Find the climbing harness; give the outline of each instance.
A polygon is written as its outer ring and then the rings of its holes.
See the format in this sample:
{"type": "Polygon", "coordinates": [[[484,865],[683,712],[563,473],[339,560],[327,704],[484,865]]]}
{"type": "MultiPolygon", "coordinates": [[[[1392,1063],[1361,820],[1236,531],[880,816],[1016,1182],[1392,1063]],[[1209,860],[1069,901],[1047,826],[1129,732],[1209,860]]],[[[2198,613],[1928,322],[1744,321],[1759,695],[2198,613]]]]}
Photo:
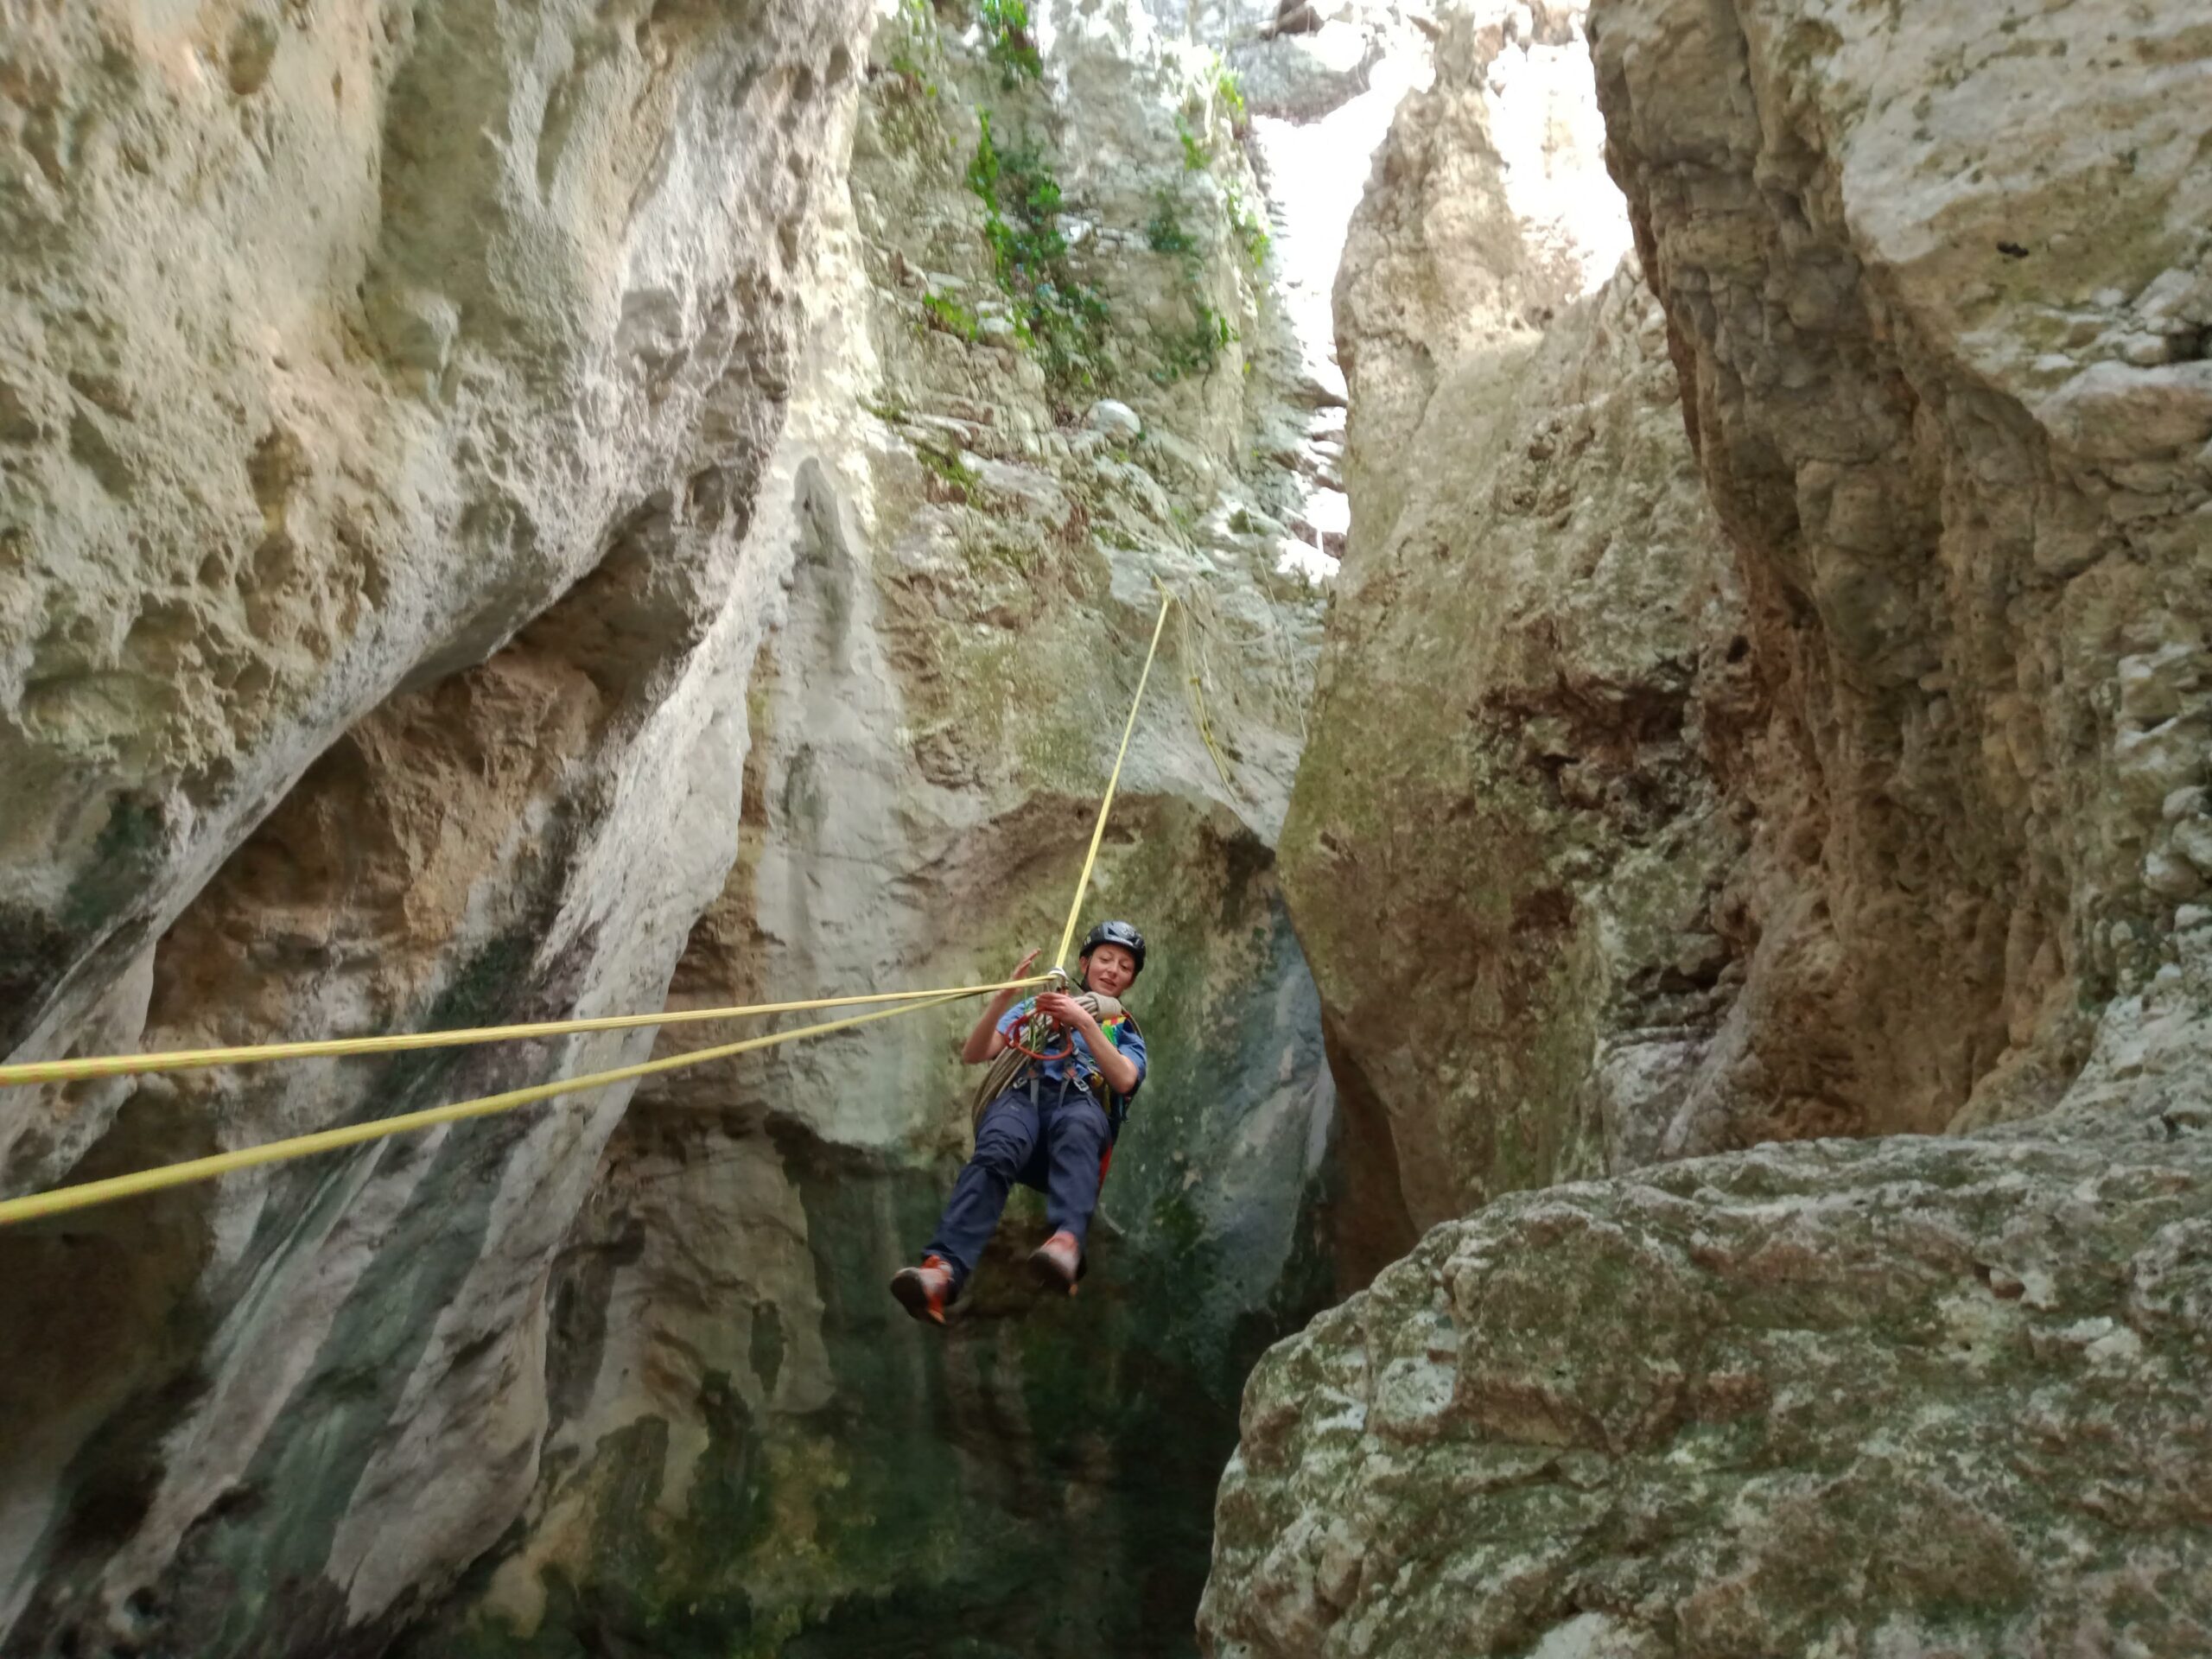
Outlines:
{"type": "MultiPolygon", "coordinates": [[[[971,1127],[978,1125],[990,1103],[1028,1076],[1033,1105],[1037,1101],[1035,1085],[1041,1074],[1039,1063],[1070,1058],[1075,1052],[1073,1033],[1069,1033],[1064,1048],[1039,1052],[1054,1027],[1049,1017],[1033,1011],[1008,1032],[1008,1046],[991,1064],[971,1101],[971,1127]]],[[[1101,1021],[1131,1018],[1116,999],[1086,990],[1077,995],[1077,1001],[1101,1021]]],[[[1063,1074],[1063,1103],[1068,1081],[1088,1077],[1078,1065],[1063,1074]]],[[[1073,1085],[1089,1094],[1088,1081],[1076,1080],[1073,1085]]]]}
{"type": "MultiPolygon", "coordinates": [[[[868,1012],[626,1066],[355,1124],[0,1201],[0,1226],[48,1217],[269,1165],[369,1143],[408,1132],[498,1114],[554,1098],[677,1071],[993,993],[1068,981],[1062,965],[1046,974],[984,985],[835,997],[732,1007],[655,1013],[427,1033],[36,1062],[0,1066],[0,1088],[301,1058],[397,1052],[683,1024],[779,1013],[889,1003],[868,1012]]],[[[1071,905],[1056,961],[1065,964],[1167,617],[1177,598],[1162,585],[1160,607],[1071,905]]]]}

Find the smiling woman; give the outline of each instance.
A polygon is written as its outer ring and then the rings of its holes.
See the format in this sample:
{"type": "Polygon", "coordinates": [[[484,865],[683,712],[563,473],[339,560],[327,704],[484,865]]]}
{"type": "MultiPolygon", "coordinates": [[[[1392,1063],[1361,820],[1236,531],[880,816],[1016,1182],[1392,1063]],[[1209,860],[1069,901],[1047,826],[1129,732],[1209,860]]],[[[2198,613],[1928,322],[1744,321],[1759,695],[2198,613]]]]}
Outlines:
{"type": "Polygon", "coordinates": [[[87,0],[0,14],[26,188],[0,206],[0,425],[10,486],[0,543],[0,1062],[74,1065],[0,1097],[0,1203],[219,1158],[225,1177],[0,1227],[0,1349],[30,1357],[0,1391],[0,1651],[444,1658],[962,1652],[976,1659],[1190,1653],[1214,1490],[1250,1360],[1329,1294],[1330,1111],[1315,999],[1272,874],[1321,607],[1263,544],[1295,489],[1270,435],[1303,419],[1250,236],[1228,209],[1262,193],[1220,108],[1218,65],[1160,37],[1147,6],[906,4],[869,40],[867,0],[524,9],[474,0],[419,8],[87,0]],[[1064,1063],[1037,1081],[1092,1187],[1131,1092],[1146,1109],[1089,1221],[1086,1294],[1032,1294],[1022,1263],[1048,1230],[1032,1194],[1012,1198],[952,1330],[914,1329],[882,1286],[925,1240],[969,1150],[968,1007],[825,1031],[740,1025],[732,1011],[824,989],[974,984],[1025,939],[1067,972],[1007,1034],[1064,1063]],[[1163,582],[1198,602],[1170,647],[1202,685],[1152,688],[1111,834],[1086,844],[1163,582]],[[1236,334],[1206,373],[1160,373],[1198,295],[1236,334]],[[1103,939],[1076,982],[1084,928],[1135,912],[1153,956],[1103,939]],[[1190,247],[1137,254],[1166,191],[1190,247]],[[1130,1002],[1173,1065],[1147,1080],[1130,1002]],[[416,1047],[464,1027],[524,1041],[416,1047]],[[987,111],[1000,171],[973,188],[987,111]],[[1065,938],[1078,863],[1096,886],[1065,938]]]}
{"type": "MultiPolygon", "coordinates": [[[[979,1103],[974,1154],[963,1170],[920,1264],[903,1269],[892,1281],[892,1292],[916,1319],[943,1325],[997,1225],[1014,1183],[1045,1192],[1050,1235],[1029,1258],[1032,1271],[1044,1286],[1072,1293],[1084,1268],[1084,1245],[1120,1128],[1147,1068],[1147,1046],[1134,1017],[1117,1000],[1143,969],[1146,943],[1132,924],[1118,920],[1101,923],[1087,936],[1080,960],[1084,995],[1047,991],[1016,1005],[1011,989],[995,995],[969,1033],[961,1056],[968,1064],[994,1063],[979,1103]],[[1050,1032],[1061,1034],[1058,1047],[1048,1047],[1050,1032]]],[[[1025,954],[1014,979],[1026,978],[1039,951],[1025,954]]]]}

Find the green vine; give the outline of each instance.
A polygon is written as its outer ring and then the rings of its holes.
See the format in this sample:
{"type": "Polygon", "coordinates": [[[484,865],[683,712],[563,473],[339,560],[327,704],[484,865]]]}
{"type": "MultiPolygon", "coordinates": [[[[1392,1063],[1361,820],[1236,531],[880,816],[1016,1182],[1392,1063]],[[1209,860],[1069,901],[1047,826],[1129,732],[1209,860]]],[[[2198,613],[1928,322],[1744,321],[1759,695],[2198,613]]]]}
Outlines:
{"type": "Polygon", "coordinates": [[[1271,244],[1271,237],[1264,220],[1245,199],[1233,180],[1227,191],[1227,207],[1230,220],[1255,270],[1264,268],[1271,244]]]}
{"type": "Polygon", "coordinates": [[[1155,193],[1155,211],[1147,226],[1147,245],[1154,252],[1178,256],[1195,252],[1196,241],[1181,223],[1178,202],[1171,193],[1164,188],[1155,193]]]}
{"type": "Polygon", "coordinates": [[[1205,170],[1210,164],[1211,154],[1206,145],[1179,113],[1176,119],[1177,132],[1184,152],[1185,169],[1193,172],[1205,170]]]}
{"type": "Polygon", "coordinates": [[[1041,54],[1031,34],[1030,20],[1025,0],[981,0],[978,14],[985,32],[988,60],[999,67],[1002,88],[1011,91],[1022,80],[1041,81],[1043,68],[1041,54]]]}
{"type": "Polygon", "coordinates": [[[975,313],[948,295],[934,291],[925,294],[922,302],[932,327],[972,343],[977,337],[979,324],[975,313]]]}
{"type": "Polygon", "coordinates": [[[985,236],[991,248],[996,280],[1015,305],[1015,337],[1039,352],[1053,390],[1064,397],[1094,389],[1109,365],[1107,338],[1108,308],[1103,297],[1076,272],[1058,224],[1062,192],[1039,146],[1031,142],[1001,150],[988,111],[980,111],[980,142],[968,169],[968,185],[986,209],[985,236]]]}
{"type": "Polygon", "coordinates": [[[1196,317],[1189,329],[1158,335],[1162,363],[1152,374],[1155,381],[1164,385],[1190,376],[1209,376],[1217,365],[1221,352],[1241,337],[1224,315],[1194,292],[1192,297],[1196,317]]]}

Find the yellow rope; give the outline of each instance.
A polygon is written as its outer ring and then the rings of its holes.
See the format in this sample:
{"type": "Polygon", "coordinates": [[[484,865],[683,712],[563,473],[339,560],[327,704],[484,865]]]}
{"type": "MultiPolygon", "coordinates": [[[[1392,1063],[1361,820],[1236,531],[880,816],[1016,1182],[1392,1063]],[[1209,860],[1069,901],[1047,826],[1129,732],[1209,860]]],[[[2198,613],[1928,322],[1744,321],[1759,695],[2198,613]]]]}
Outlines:
{"type": "MultiPolygon", "coordinates": [[[[1001,990],[1024,988],[1050,976],[1033,976],[989,985],[747,1006],[365,1038],[109,1057],[0,1067],[0,1086],[170,1071],[289,1058],[377,1053],[686,1023],[756,1014],[889,1001],[902,1005],[613,1070],[267,1143],[0,1202],[0,1226],[73,1211],[110,1201],[212,1179],[244,1169],[349,1147],[428,1128],[493,1115],[566,1095],[664,1073],[1001,990]]],[[[1061,938],[1057,961],[1065,964],[1173,595],[1163,588],[1162,603],[1061,938]]]]}
{"type": "Polygon", "coordinates": [[[348,1147],[430,1127],[495,1114],[558,1096],[652,1076],[931,1007],[981,992],[961,990],[925,1001],[585,1076],[561,1080],[432,1109],[245,1147],[226,1153],[0,1202],[0,1226],[44,1217],[235,1173],[243,1169],[348,1147]]]}
{"type": "Polygon", "coordinates": [[[834,997],[757,1005],[590,1018],[490,1027],[464,1028],[379,1036],[90,1058],[0,1066],[0,1088],[300,1058],[379,1054],[661,1026],[672,1026],[760,1015],[988,993],[1046,982],[1046,976],[995,984],[834,997]]]}
{"type": "Polygon", "coordinates": [[[1055,958],[1056,965],[1064,972],[1109,814],[1116,791],[1130,740],[1169,611],[1175,603],[1174,594],[1162,587],[1162,601],[1136,691],[1133,698],[1117,754],[1096,818],[1055,958]]]}
{"type": "Polygon", "coordinates": [[[1180,615],[1179,626],[1190,702],[1196,728],[1225,788],[1235,797],[1239,792],[1223,758],[1212,732],[1204,696],[1202,678],[1203,662],[1191,639],[1191,608],[1186,605],[1180,615]]]}

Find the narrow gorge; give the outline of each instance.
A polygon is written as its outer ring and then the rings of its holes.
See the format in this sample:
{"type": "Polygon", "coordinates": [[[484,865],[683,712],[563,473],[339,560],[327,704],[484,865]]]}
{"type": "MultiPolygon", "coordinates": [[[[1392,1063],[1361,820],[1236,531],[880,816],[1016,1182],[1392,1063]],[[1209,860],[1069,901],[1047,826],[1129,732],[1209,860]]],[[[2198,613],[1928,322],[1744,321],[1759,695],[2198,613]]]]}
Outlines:
{"type": "Polygon", "coordinates": [[[1916,1659],[2212,1652],[2212,17],[2179,0],[0,0],[0,1065],[630,1015],[708,1017],[485,1044],[0,1086],[0,1653],[6,1659],[1916,1659]],[[1078,914],[1135,919],[1151,960],[1131,992],[1154,1060],[1103,1189],[1080,1295],[1046,1296],[1021,1270],[1047,1212],[1022,1192],[944,1330],[910,1320],[885,1283],[918,1252],[971,1141],[963,1002],[52,1215],[9,1213],[35,1194],[715,1047],[861,1010],[721,1019],[743,1005],[991,983],[1058,932],[1116,778],[1078,914]]]}

